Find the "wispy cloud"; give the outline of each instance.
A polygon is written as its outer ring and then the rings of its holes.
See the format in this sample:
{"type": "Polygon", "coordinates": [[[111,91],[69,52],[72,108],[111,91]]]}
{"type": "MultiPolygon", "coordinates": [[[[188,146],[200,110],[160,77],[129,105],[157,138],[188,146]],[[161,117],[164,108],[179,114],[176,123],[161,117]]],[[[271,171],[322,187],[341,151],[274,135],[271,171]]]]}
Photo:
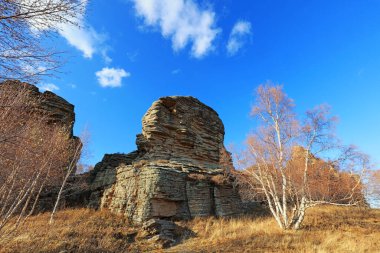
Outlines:
{"type": "Polygon", "coordinates": [[[201,8],[194,0],[132,0],[135,5],[135,9],[138,16],[143,18],[145,26],[159,28],[164,37],[172,40],[172,46],[175,51],[185,48],[188,44],[192,44],[191,49],[191,55],[197,58],[200,58],[206,55],[213,47],[213,42],[220,31],[220,29],[216,28],[215,19],[215,14],[212,10],[201,8]]]}
{"type": "Polygon", "coordinates": [[[124,69],[118,68],[110,68],[106,67],[101,70],[96,72],[95,74],[101,87],[111,87],[113,88],[116,87],[121,87],[122,83],[122,79],[131,75],[128,71],[127,73],[124,69]]]}
{"type": "Polygon", "coordinates": [[[180,74],[179,73],[182,71],[180,69],[175,69],[170,72],[174,75],[180,74]]]}
{"type": "Polygon", "coordinates": [[[108,52],[109,48],[106,48],[106,47],[101,50],[101,55],[105,63],[105,64],[109,64],[112,63],[112,58],[109,57],[108,52]]]}
{"type": "MultiPolygon", "coordinates": [[[[78,9],[75,16],[69,18],[70,22],[61,23],[58,21],[49,23],[45,25],[41,20],[37,14],[35,18],[28,19],[28,22],[31,30],[37,37],[40,31],[44,31],[51,30],[55,31],[69,42],[67,43],[83,53],[83,57],[88,58],[92,58],[93,54],[98,51],[103,55],[101,51],[104,46],[104,42],[106,37],[103,33],[98,33],[94,28],[86,23],[84,13],[85,15],[88,0],[80,0],[81,4],[77,7],[78,9]]],[[[33,4],[33,0],[18,0],[28,6],[33,4]]],[[[41,5],[49,5],[51,0],[39,0],[41,5]]],[[[110,60],[108,56],[105,60],[105,61],[110,60]]],[[[54,2],[53,4],[58,4],[54,2]]]]}
{"type": "Polygon", "coordinates": [[[137,59],[139,54],[139,51],[136,51],[132,52],[127,52],[127,57],[130,62],[136,62],[137,59]]]}
{"type": "Polygon", "coordinates": [[[251,23],[246,21],[238,21],[234,26],[230,34],[229,39],[227,43],[227,51],[230,56],[235,55],[244,45],[251,34],[251,23]]]}
{"type": "Polygon", "coordinates": [[[84,16],[88,2],[87,0],[81,0],[85,7],[84,12],[78,12],[78,15],[75,16],[73,20],[73,24],[67,23],[62,24],[58,24],[58,32],[61,36],[65,38],[67,42],[78,50],[82,52],[84,58],[92,58],[94,53],[100,53],[103,57],[106,62],[111,60],[106,53],[106,45],[103,45],[106,39],[106,35],[98,32],[91,26],[85,21],[85,16],[84,16]],[[76,23],[78,25],[72,25],[76,23]]]}
{"type": "Polygon", "coordinates": [[[20,67],[21,67],[26,76],[31,76],[38,75],[39,73],[43,73],[48,69],[44,66],[41,66],[35,67],[31,65],[23,64],[22,63],[20,67]]]}
{"type": "Polygon", "coordinates": [[[76,84],[72,83],[68,83],[70,84],[67,84],[67,86],[73,89],[76,89],[77,88],[76,84]]]}
{"type": "Polygon", "coordinates": [[[59,87],[56,85],[52,83],[46,83],[38,85],[39,90],[42,91],[51,91],[51,92],[59,90],[59,87]]]}
{"type": "Polygon", "coordinates": [[[65,38],[68,43],[69,44],[74,47],[78,50],[82,52],[84,58],[92,58],[93,54],[97,51],[99,44],[102,44],[104,40],[104,36],[96,32],[91,26],[86,26],[82,18],[78,23],[80,23],[80,27],[74,26],[70,24],[64,24],[60,25],[58,32],[61,36],[65,38]]]}

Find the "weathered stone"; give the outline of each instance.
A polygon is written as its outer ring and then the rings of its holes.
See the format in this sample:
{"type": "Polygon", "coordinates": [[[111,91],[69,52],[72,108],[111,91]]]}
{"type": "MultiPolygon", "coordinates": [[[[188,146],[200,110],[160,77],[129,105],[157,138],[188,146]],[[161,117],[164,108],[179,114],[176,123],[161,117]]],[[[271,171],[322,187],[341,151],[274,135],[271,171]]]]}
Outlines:
{"type": "Polygon", "coordinates": [[[169,247],[175,244],[178,239],[179,235],[179,227],[173,222],[168,220],[156,219],[150,219],[142,224],[142,230],[139,237],[147,240],[155,244],[156,247],[165,248],[169,247]]]}
{"type": "MultiPolygon", "coordinates": [[[[137,152],[133,152],[129,154],[108,154],[104,155],[102,161],[96,164],[93,170],[89,173],[88,178],[89,183],[90,181],[89,194],[89,206],[95,208],[100,207],[100,200],[104,192],[108,192],[107,189],[111,188],[116,182],[116,168],[122,165],[130,165],[137,155],[137,152]]],[[[107,195],[103,197],[107,200],[107,195]]],[[[106,204],[101,205],[105,206],[106,204]]]]}
{"type": "Polygon", "coordinates": [[[195,167],[209,171],[215,169],[220,169],[220,152],[223,147],[224,131],[224,126],[217,113],[211,108],[205,105],[198,100],[192,97],[179,97],[164,97],[153,103],[143,118],[143,130],[141,135],[138,135],[136,143],[139,151],[143,153],[141,159],[150,161],[155,160],[168,160],[184,165],[189,165],[190,168],[195,167]]]}
{"type": "Polygon", "coordinates": [[[34,108],[24,108],[27,109],[32,110],[37,113],[41,113],[46,116],[48,116],[48,123],[53,124],[59,124],[69,130],[71,137],[76,138],[72,136],[73,132],[73,125],[75,121],[74,105],[71,104],[61,97],[57,95],[52,92],[48,91],[41,93],[37,87],[31,84],[30,84],[16,80],[8,80],[0,83],[0,90],[10,89],[15,91],[24,92],[28,97],[34,101],[34,108]]]}
{"type": "Polygon", "coordinates": [[[137,135],[137,144],[138,150],[126,155],[117,154],[113,155],[106,155],[101,163],[97,164],[92,174],[90,185],[92,191],[90,205],[99,208],[106,208],[112,211],[126,215],[132,222],[141,223],[153,218],[179,220],[202,216],[230,216],[239,214],[241,210],[241,202],[233,183],[229,177],[225,176],[232,167],[231,157],[223,145],[224,133],[224,126],[218,115],[214,110],[192,97],[164,97],[153,103],[143,118],[143,125],[142,134],[137,135]]]}
{"type": "Polygon", "coordinates": [[[239,209],[242,207],[239,205],[237,205],[236,200],[241,198],[240,197],[238,193],[238,192],[233,189],[232,186],[227,184],[227,185],[220,186],[214,187],[215,211],[216,216],[224,217],[225,216],[232,216],[242,211],[239,209]]]}
{"type": "MultiPolygon", "coordinates": [[[[47,126],[58,126],[60,129],[64,129],[67,134],[68,142],[66,143],[68,152],[67,161],[67,165],[74,162],[78,159],[78,155],[76,153],[76,147],[81,147],[81,140],[77,137],[73,135],[73,127],[75,120],[74,106],[61,97],[49,91],[41,92],[39,90],[36,86],[16,80],[7,80],[0,83],[0,93],[11,95],[17,93],[22,97],[22,111],[34,116],[41,117],[41,123],[47,126]]],[[[46,210],[51,210],[57,195],[61,182],[57,181],[50,182],[41,193],[38,205],[36,209],[41,211],[46,210]]],[[[21,123],[27,123],[25,118],[21,116],[16,119],[21,123]]],[[[16,112],[16,117],[20,106],[16,107],[9,107],[16,112]]],[[[65,170],[67,166],[63,166],[60,168],[54,168],[65,170]]],[[[45,138],[44,134],[41,134],[40,138],[45,138]]],[[[69,203],[74,203],[74,200],[70,200],[69,203]]],[[[74,170],[72,174],[76,174],[74,170]]],[[[65,200],[60,201],[65,203],[65,200]]]]}
{"type": "Polygon", "coordinates": [[[191,217],[202,217],[206,216],[215,215],[213,199],[212,192],[213,189],[209,181],[202,180],[198,181],[188,181],[186,184],[186,194],[188,197],[188,204],[191,217]]]}

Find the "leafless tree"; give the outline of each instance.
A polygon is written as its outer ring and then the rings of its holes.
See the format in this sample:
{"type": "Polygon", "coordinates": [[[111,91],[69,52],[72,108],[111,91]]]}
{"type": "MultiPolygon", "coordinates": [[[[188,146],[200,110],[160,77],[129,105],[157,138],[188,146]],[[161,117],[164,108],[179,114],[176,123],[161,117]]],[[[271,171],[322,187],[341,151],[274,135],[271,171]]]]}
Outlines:
{"type": "MultiPolygon", "coordinates": [[[[81,143],[75,147],[74,152],[69,163],[66,168],[64,177],[57,196],[52,212],[50,216],[49,224],[52,224],[54,220],[54,216],[56,212],[58,209],[62,196],[64,196],[64,191],[67,186],[69,179],[75,177],[77,161],[82,157],[83,157],[83,150],[84,152],[83,146],[87,147],[88,145],[87,144],[89,140],[89,134],[88,130],[85,130],[82,134],[81,139],[81,143]]],[[[79,187],[82,185],[77,183],[79,187]]],[[[71,189],[72,191],[72,187],[70,187],[71,189]]]]}
{"type": "Polygon", "coordinates": [[[0,82],[6,79],[18,79],[35,83],[42,76],[51,74],[60,66],[61,62],[59,58],[60,53],[55,48],[46,46],[48,43],[41,44],[43,40],[45,43],[47,38],[53,38],[54,33],[61,28],[63,24],[78,25],[77,16],[83,14],[87,0],[0,0],[0,82]]]}
{"type": "Polygon", "coordinates": [[[269,83],[261,86],[257,89],[257,100],[252,110],[252,116],[256,118],[260,125],[258,129],[247,138],[247,149],[240,160],[245,169],[242,176],[245,186],[260,193],[280,227],[284,229],[299,229],[303,221],[306,209],[319,204],[350,205],[356,205],[363,200],[362,178],[368,166],[368,158],[353,147],[342,147],[336,139],[333,133],[336,118],[330,117],[328,106],[320,106],[306,113],[305,119],[300,123],[293,110],[294,102],[283,92],[282,87],[269,83]],[[316,156],[324,156],[331,157],[322,159],[316,156]]]}
{"type": "Polygon", "coordinates": [[[373,207],[380,208],[380,170],[378,169],[374,169],[369,171],[365,180],[366,184],[365,183],[366,189],[366,195],[368,199],[368,201],[373,207]]]}
{"type": "Polygon", "coordinates": [[[70,130],[63,125],[50,123],[51,115],[47,110],[40,110],[39,105],[43,102],[41,98],[32,98],[27,86],[20,85],[16,88],[4,86],[0,90],[0,143],[0,236],[6,235],[13,231],[17,226],[33,213],[37,206],[41,195],[44,190],[58,187],[66,177],[68,169],[77,160],[76,155],[80,142],[72,142],[70,130]]]}

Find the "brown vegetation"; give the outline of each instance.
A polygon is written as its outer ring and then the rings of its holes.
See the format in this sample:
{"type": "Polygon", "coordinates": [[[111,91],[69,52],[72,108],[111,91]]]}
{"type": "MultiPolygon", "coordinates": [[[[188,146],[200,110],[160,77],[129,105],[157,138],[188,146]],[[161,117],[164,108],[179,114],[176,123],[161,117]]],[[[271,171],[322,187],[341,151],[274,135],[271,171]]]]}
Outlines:
{"type": "MultiPolygon", "coordinates": [[[[356,252],[376,252],[380,247],[380,210],[346,207],[319,206],[309,209],[302,229],[297,231],[280,229],[272,217],[249,217],[229,219],[204,218],[181,223],[187,227],[195,233],[183,239],[177,246],[164,250],[155,250],[159,252],[356,252]]],[[[49,215],[48,213],[32,217],[26,221],[21,230],[12,240],[0,242],[2,246],[0,253],[17,252],[58,252],[64,250],[68,252],[154,252],[151,244],[145,240],[139,240],[136,234],[137,230],[129,225],[124,217],[106,212],[97,212],[84,209],[58,211],[54,225],[48,225],[49,215]]]]}
{"type": "Polygon", "coordinates": [[[41,109],[39,105],[44,101],[42,97],[33,97],[31,91],[27,85],[20,85],[16,88],[2,84],[0,92],[0,203],[0,237],[8,234],[36,210],[41,196],[48,190],[48,194],[55,193],[54,189],[65,185],[61,183],[71,174],[79,155],[81,146],[79,141],[72,141],[70,129],[52,120],[52,113],[41,109]],[[5,225],[12,221],[12,229],[8,225],[8,230],[4,230],[5,225]],[[18,219],[11,219],[16,215],[18,219]],[[72,150],[76,150],[75,155],[72,150]]]}
{"type": "Polygon", "coordinates": [[[247,139],[247,149],[243,153],[239,162],[244,169],[243,186],[247,186],[249,191],[261,193],[271,212],[280,227],[284,229],[299,229],[304,219],[306,209],[321,204],[346,205],[357,205],[363,202],[364,194],[362,183],[363,175],[369,167],[369,161],[367,156],[359,152],[352,146],[347,147],[340,145],[334,134],[335,117],[330,116],[329,106],[321,105],[307,112],[303,121],[299,120],[294,111],[294,102],[283,92],[282,87],[268,83],[257,88],[256,103],[252,109],[252,114],[260,125],[247,139]],[[328,162],[318,159],[315,155],[329,156],[328,162]],[[330,154],[334,154],[335,158],[330,154]]]}
{"type": "Polygon", "coordinates": [[[0,243],[3,246],[0,252],[59,252],[62,250],[66,250],[70,252],[125,252],[129,246],[128,240],[132,240],[133,236],[128,236],[129,232],[133,234],[134,230],[129,227],[127,221],[123,218],[107,212],[96,211],[85,209],[81,209],[71,210],[57,211],[54,225],[49,225],[50,213],[46,213],[31,217],[22,226],[18,233],[10,240],[3,239],[0,243]]]}
{"type": "Polygon", "coordinates": [[[184,241],[182,244],[168,250],[168,252],[356,252],[377,252],[380,247],[380,210],[346,207],[318,206],[307,210],[307,214],[302,229],[297,231],[291,230],[283,230],[278,227],[274,219],[267,217],[227,219],[219,219],[211,218],[194,220],[186,224],[197,236],[184,241]]]}

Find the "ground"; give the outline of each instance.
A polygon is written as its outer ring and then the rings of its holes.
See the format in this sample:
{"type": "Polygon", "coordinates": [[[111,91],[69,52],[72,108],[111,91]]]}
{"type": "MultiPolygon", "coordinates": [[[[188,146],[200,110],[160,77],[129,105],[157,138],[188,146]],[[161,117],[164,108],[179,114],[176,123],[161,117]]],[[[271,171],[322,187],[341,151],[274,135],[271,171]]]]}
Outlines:
{"type": "Polygon", "coordinates": [[[281,231],[271,217],[244,217],[229,219],[205,218],[180,223],[180,225],[188,227],[192,232],[188,232],[177,246],[166,249],[154,249],[152,245],[145,240],[140,240],[136,235],[137,229],[129,224],[123,217],[106,212],[100,212],[84,209],[76,209],[59,211],[53,225],[48,225],[49,213],[43,214],[31,217],[11,239],[0,241],[0,252],[68,252],[186,252],[356,252],[380,252],[380,210],[357,208],[331,207],[319,207],[309,210],[302,229],[298,231],[281,231]]]}

